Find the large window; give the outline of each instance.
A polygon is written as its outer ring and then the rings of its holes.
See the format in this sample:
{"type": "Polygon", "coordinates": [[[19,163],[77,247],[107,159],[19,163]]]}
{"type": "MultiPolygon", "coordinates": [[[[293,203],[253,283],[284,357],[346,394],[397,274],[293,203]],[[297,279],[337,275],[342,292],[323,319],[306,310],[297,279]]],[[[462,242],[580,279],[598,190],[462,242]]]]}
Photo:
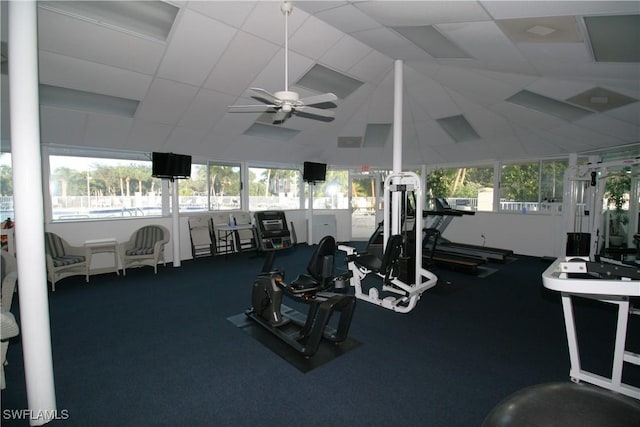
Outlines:
{"type": "Polygon", "coordinates": [[[493,192],[494,170],[493,166],[482,166],[478,167],[437,169],[429,173],[427,179],[427,188],[428,202],[429,206],[433,207],[431,202],[436,198],[446,198],[450,205],[455,208],[470,208],[481,211],[491,211],[493,208],[493,192]]]}
{"type": "Polygon", "coordinates": [[[300,187],[301,174],[299,170],[295,169],[263,168],[251,167],[248,170],[249,175],[248,179],[249,189],[249,211],[300,209],[300,195],[299,191],[300,187]]]}
{"type": "MultiPolygon", "coordinates": [[[[313,209],[349,209],[349,200],[348,196],[349,182],[349,174],[348,170],[327,170],[325,182],[316,182],[313,187],[314,188],[313,209]]],[[[305,208],[308,208],[308,192],[309,186],[305,184],[305,208]]]]}
{"type": "Polygon", "coordinates": [[[549,210],[554,206],[560,206],[562,202],[564,172],[568,166],[567,160],[553,160],[527,163],[506,164],[501,167],[500,209],[507,211],[521,211],[522,213],[549,210]]]}
{"type": "Polygon", "coordinates": [[[12,178],[11,153],[0,153],[0,222],[4,222],[8,218],[14,218],[13,205],[13,182],[12,178]]]}
{"type": "Polygon", "coordinates": [[[207,166],[203,164],[192,163],[191,170],[191,175],[189,179],[179,179],[179,206],[180,212],[185,212],[204,211],[208,210],[207,183],[207,166]]]}
{"type": "Polygon", "coordinates": [[[210,184],[209,189],[211,195],[210,204],[210,210],[236,210],[241,209],[241,168],[240,164],[226,164],[210,163],[209,168],[209,180],[210,184]]]}
{"type": "Polygon", "coordinates": [[[49,155],[50,171],[50,190],[53,220],[84,219],[161,215],[161,180],[151,177],[151,161],[143,161],[71,156],[49,155]]]}

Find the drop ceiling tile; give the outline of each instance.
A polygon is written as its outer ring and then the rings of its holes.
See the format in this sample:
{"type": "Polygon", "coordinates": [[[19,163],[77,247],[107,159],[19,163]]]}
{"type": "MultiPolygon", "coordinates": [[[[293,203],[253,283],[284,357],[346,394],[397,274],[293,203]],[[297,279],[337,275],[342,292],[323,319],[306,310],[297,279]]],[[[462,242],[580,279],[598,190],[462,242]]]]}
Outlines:
{"type": "Polygon", "coordinates": [[[39,49],[101,64],[108,64],[112,67],[120,68],[150,75],[155,73],[164,52],[165,44],[157,41],[151,41],[96,24],[39,8],[38,15],[39,49]],[[121,48],[126,45],[126,49],[121,48]]]}
{"type": "Polygon", "coordinates": [[[372,49],[354,38],[349,36],[346,36],[341,39],[327,52],[321,57],[321,62],[329,67],[340,71],[345,72],[366,56],[372,49]]]}
{"type": "Polygon", "coordinates": [[[107,147],[122,146],[123,142],[127,140],[127,136],[133,123],[133,119],[104,114],[88,114],[84,138],[88,145],[93,145],[101,147],[107,147]]]}
{"type": "Polygon", "coordinates": [[[290,36],[289,43],[289,49],[313,59],[317,59],[321,57],[328,51],[345,35],[326,23],[316,18],[311,16],[290,36]],[[318,37],[318,34],[322,34],[322,37],[318,37]]]}
{"type": "Polygon", "coordinates": [[[164,149],[170,152],[183,153],[191,153],[194,147],[197,147],[201,145],[206,133],[205,131],[181,127],[174,127],[165,144],[164,149]]]}
{"type": "Polygon", "coordinates": [[[519,51],[496,25],[494,22],[470,22],[472,23],[444,24],[437,25],[438,30],[451,41],[459,46],[475,59],[490,68],[508,72],[514,72],[535,74],[535,69],[529,64],[519,51]]]}
{"type": "Polygon", "coordinates": [[[40,79],[41,83],[117,97],[140,100],[144,97],[151,82],[151,76],[123,69],[47,52],[41,52],[39,58],[40,79]]]}
{"type": "Polygon", "coordinates": [[[393,69],[393,60],[390,58],[374,50],[373,50],[349,69],[348,73],[357,79],[363,81],[377,81],[390,71],[393,69]]]}
{"type": "MultiPolygon", "coordinates": [[[[352,4],[345,4],[345,5],[333,8],[317,13],[317,17],[343,32],[348,34],[380,27],[380,24],[352,4]]],[[[301,7],[305,8],[305,2],[303,2],[301,7]]]]}
{"type": "Polygon", "coordinates": [[[81,146],[85,145],[84,137],[88,114],[82,112],[59,109],[51,107],[40,106],[40,124],[41,142],[45,143],[67,145],[76,145],[81,146]]]}
{"type": "Polygon", "coordinates": [[[354,5],[363,11],[380,23],[387,26],[408,26],[431,25],[439,23],[445,23],[479,21],[491,20],[479,2],[462,1],[381,1],[379,2],[359,2],[354,5]]]}
{"type": "Polygon", "coordinates": [[[597,14],[605,13],[609,14],[614,13],[633,13],[639,10],[638,2],[632,1],[505,1],[499,0],[497,1],[482,1],[481,4],[489,13],[495,19],[525,18],[532,17],[578,15],[597,14]]]}
{"type": "Polygon", "coordinates": [[[149,92],[138,108],[136,118],[147,121],[174,125],[179,121],[193,100],[197,92],[197,88],[184,84],[168,80],[160,79],[155,79],[149,90],[149,92]]]}
{"type": "MultiPolygon", "coordinates": [[[[234,94],[244,92],[260,72],[272,59],[279,50],[279,46],[244,32],[238,32],[222,55],[204,84],[205,87],[224,93],[234,94]]],[[[281,64],[281,73],[284,73],[284,60],[281,64]]]]}
{"type": "MultiPolygon", "coordinates": [[[[247,17],[240,29],[276,44],[284,47],[285,35],[285,15],[281,12],[280,7],[281,2],[269,1],[259,1],[247,17]]],[[[302,10],[297,9],[294,4],[294,9],[288,17],[288,33],[289,37],[296,32],[299,27],[307,19],[308,14],[302,10]]]]}
{"type": "Polygon", "coordinates": [[[253,1],[236,1],[192,1],[186,2],[186,8],[196,11],[214,19],[232,26],[239,29],[245,20],[247,15],[255,6],[257,2],[253,1]]]}
{"type": "Polygon", "coordinates": [[[485,76],[472,70],[464,70],[450,67],[442,67],[435,78],[438,83],[448,88],[457,92],[461,95],[469,98],[480,105],[488,106],[502,101],[512,95],[514,90],[513,86],[507,83],[485,77],[485,76]]]}
{"type": "Polygon", "coordinates": [[[576,95],[566,99],[567,102],[600,112],[603,112],[619,108],[629,104],[638,102],[638,100],[608,89],[600,87],[594,87],[576,95]]]}
{"type": "Polygon", "coordinates": [[[353,36],[365,44],[373,47],[382,54],[394,59],[411,60],[428,60],[433,58],[428,53],[394,31],[388,28],[378,28],[364,31],[353,34],[353,36]]]}
{"type": "Polygon", "coordinates": [[[636,142],[640,141],[640,126],[620,121],[602,114],[596,114],[582,119],[575,122],[577,125],[601,134],[609,135],[627,143],[636,142]]]}
{"type": "Polygon", "coordinates": [[[201,89],[197,94],[178,124],[179,126],[202,130],[206,130],[211,129],[212,125],[224,117],[228,110],[228,106],[234,104],[236,97],[205,89],[201,89]]]}
{"type": "Polygon", "coordinates": [[[172,127],[164,124],[147,122],[140,120],[135,120],[130,130],[127,140],[123,143],[122,147],[134,147],[138,151],[146,151],[150,152],[157,151],[163,151],[165,147],[165,143],[172,131],[172,127]]]}
{"type": "Polygon", "coordinates": [[[591,83],[583,81],[574,81],[567,79],[540,78],[525,87],[527,90],[546,96],[558,99],[565,99],[577,94],[585,91],[593,87],[591,83]]]}
{"type": "Polygon", "coordinates": [[[235,34],[237,30],[231,27],[192,11],[186,10],[178,19],[178,25],[171,37],[164,57],[158,71],[159,77],[199,86],[205,81],[219,57],[224,51],[235,34]]]}

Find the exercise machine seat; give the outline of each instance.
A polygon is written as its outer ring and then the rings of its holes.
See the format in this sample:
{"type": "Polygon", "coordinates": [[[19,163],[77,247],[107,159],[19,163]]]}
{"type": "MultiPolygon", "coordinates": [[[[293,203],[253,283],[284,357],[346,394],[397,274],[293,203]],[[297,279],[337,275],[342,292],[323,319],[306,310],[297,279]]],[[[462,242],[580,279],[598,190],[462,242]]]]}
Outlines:
{"type": "Polygon", "coordinates": [[[368,253],[356,254],[355,258],[353,259],[356,264],[374,272],[384,276],[385,281],[388,281],[391,275],[392,270],[396,263],[402,252],[403,238],[400,234],[389,236],[382,258],[380,258],[375,255],[368,253]]]}
{"type": "Polygon", "coordinates": [[[293,281],[289,285],[287,290],[295,294],[305,292],[319,291],[327,288],[332,285],[333,275],[333,263],[337,247],[334,236],[327,235],[321,239],[307,266],[307,273],[302,273],[293,281]]]}

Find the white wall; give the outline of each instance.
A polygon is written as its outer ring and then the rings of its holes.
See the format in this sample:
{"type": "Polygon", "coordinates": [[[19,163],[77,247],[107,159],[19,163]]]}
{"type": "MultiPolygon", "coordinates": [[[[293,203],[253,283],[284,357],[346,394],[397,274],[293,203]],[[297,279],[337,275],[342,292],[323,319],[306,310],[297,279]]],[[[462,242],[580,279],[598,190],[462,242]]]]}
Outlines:
{"type": "MultiPolygon", "coordinates": [[[[472,216],[464,216],[453,220],[443,235],[447,239],[456,242],[490,246],[513,250],[517,254],[536,256],[548,256],[557,257],[562,255],[565,232],[562,228],[562,216],[557,214],[535,214],[478,212],[472,216]]],[[[48,223],[45,230],[57,233],[71,244],[81,246],[86,240],[114,238],[120,242],[127,241],[133,232],[144,225],[153,224],[161,224],[171,230],[172,226],[171,216],[121,220],[116,219],[62,223],[48,223]]],[[[314,215],[336,215],[337,241],[349,241],[351,236],[350,223],[350,212],[346,210],[314,210],[314,215]]],[[[307,243],[307,212],[303,210],[286,211],[287,220],[294,225],[298,243],[307,243]]],[[[187,221],[189,216],[183,215],[180,219],[180,260],[191,259],[191,247],[187,221]]],[[[108,254],[96,254],[93,260],[93,267],[108,266],[111,259],[108,254]]],[[[173,244],[168,244],[165,248],[165,257],[167,262],[171,263],[173,259],[173,244]]],[[[208,215],[195,213],[191,215],[208,215]]]]}
{"type": "Polygon", "coordinates": [[[502,213],[476,212],[472,217],[468,215],[455,218],[443,234],[443,237],[455,242],[474,244],[513,250],[517,254],[536,256],[543,256],[560,257],[564,251],[562,247],[566,232],[562,228],[562,218],[561,214],[502,213]]]}

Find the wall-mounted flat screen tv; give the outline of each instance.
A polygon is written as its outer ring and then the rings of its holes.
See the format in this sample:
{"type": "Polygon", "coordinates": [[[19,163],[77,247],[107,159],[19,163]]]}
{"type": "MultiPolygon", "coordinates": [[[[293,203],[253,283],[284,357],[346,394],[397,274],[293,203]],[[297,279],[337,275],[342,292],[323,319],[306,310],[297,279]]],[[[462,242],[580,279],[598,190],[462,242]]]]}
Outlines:
{"type": "Polygon", "coordinates": [[[191,168],[192,158],[190,155],[186,155],[171,153],[152,152],[152,177],[173,179],[177,178],[182,179],[189,178],[191,174],[191,168]]]}
{"type": "Polygon", "coordinates": [[[326,169],[327,165],[323,163],[308,162],[304,162],[303,167],[303,180],[307,182],[321,182],[325,181],[326,177],[326,169]]]}

